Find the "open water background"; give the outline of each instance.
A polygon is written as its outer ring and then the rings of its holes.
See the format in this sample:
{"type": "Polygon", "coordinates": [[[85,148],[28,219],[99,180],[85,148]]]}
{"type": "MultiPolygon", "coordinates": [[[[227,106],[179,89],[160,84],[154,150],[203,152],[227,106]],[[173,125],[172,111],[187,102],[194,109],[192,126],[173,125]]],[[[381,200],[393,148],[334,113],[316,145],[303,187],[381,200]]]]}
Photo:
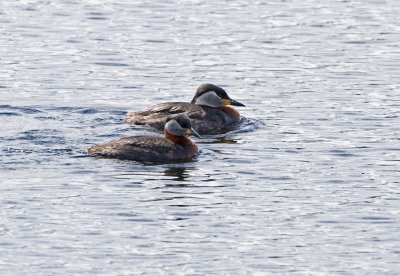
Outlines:
{"type": "Polygon", "coordinates": [[[0,271],[2,275],[57,275],[61,274],[148,275],[400,275],[400,96],[400,0],[324,1],[299,0],[277,1],[185,1],[173,0],[137,1],[67,0],[63,1],[1,0],[0,6],[0,271]],[[84,151],[90,145],[116,137],[153,132],[147,128],[131,128],[122,122],[127,111],[142,109],[152,104],[174,100],[189,101],[200,84],[206,82],[222,85],[233,98],[247,105],[239,110],[245,118],[239,130],[225,135],[196,140],[202,150],[192,163],[153,165],[85,157],[84,151]]]}

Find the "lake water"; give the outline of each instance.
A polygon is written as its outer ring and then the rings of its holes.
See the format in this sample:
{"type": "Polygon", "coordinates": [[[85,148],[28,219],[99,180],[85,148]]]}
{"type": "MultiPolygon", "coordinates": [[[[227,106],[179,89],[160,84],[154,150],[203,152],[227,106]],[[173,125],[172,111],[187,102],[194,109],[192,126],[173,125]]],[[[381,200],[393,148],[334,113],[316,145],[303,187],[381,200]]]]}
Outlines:
{"type": "Polygon", "coordinates": [[[0,271],[2,275],[161,275],[400,275],[400,25],[400,0],[333,1],[183,1],[27,0],[19,1],[3,0],[0,4],[0,271]],[[206,82],[220,85],[235,99],[247,105],[239,109],[244,119],[238,130],[225,135],[196,139],[201,151],[192,162],[160,165],[146,165],[134,162],[91,158],[85,155],[85,149],[91,145],[117,137],[154,132],[144,127],[131,127],[122,122],[126,113],[165,101],[189,101],[200,84],[206,82]]]}

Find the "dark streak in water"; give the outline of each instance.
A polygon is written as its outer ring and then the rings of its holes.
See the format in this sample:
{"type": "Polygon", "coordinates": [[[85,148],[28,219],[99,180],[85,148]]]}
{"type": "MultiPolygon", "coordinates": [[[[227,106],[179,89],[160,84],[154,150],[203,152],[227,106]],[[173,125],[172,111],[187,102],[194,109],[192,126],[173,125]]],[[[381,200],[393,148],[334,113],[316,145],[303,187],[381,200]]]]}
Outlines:
{"type": "Polygon", "coordinates": [[[129,64],[121,63],[105,62],[95,62],[97,63],[93,63],[97,65],[107,66],[120,67],[124,67],[129,66],[129,64]]]}
{"type": "Polygon", "coordinates": [[[106,20],[109,18],[97,16],[93,16],[91,17],[87,17],[87,19],[92,20],[106,20]]]}

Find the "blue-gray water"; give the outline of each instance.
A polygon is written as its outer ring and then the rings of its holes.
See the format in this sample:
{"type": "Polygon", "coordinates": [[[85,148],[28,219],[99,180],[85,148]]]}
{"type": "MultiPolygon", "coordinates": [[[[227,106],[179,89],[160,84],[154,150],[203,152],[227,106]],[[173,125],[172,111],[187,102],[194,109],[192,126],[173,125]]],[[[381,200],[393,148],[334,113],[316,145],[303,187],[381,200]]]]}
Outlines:
{"type": "Polygon", "coordinates": [[[400,271],[400,119],[400,23],[400,0],[341,1],[184,1],[107,1],[103,0],[33,1],[2,0],[0,4],[0,271],[2,275],[102,274],[107,275],[269,275],[398,275],[400,271]],[[238,131],[197,141],[201,150],[194,162],[151,166],[132,162],[89,158],[83,153],[88,146],[117,137],[152,132],[148,129],[128,127],[122,120],[127,111],[138,110],[155,103],[174,100],[189,101],[197,88],[203,81],[220,85],[235,99],[248,106],[239,110],[246,119],[238,131]]]}

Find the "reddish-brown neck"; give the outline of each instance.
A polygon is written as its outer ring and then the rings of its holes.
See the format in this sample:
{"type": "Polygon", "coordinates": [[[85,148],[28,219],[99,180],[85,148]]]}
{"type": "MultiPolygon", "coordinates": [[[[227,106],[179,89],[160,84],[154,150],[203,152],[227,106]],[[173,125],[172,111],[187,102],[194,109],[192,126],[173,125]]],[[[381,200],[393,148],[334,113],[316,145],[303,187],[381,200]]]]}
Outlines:
{"type": "Polygon", "coordinates": [[[166,130],[164,130],[164,137],[167,139],[171,140],[173,142],[178,144],[185,145],[191,142],[191,140],[184,136],[180,136],[174,135],[170,133],[166,130]]]}
{"type": "Polygon", "coordinates": [[[228,115],[228,116],[234,118],[238,123],[240,120],[240,114],[234,107],[226,105],[223,106],[218,107],[218,109],[222,111],[228,115]]]}
{"type": "Polygon", "coordinates": [[[170,140],[175,143],[183,146],[184,148],[185,146],[186,157],[190,157],[194,155],[198,150],[198,148],[196,144],[193,141],[188,138],[184,136],[180,136],[174,135],[170,133],[166,130],[164,130],[164,134],[165,138],[170,140]]]}

